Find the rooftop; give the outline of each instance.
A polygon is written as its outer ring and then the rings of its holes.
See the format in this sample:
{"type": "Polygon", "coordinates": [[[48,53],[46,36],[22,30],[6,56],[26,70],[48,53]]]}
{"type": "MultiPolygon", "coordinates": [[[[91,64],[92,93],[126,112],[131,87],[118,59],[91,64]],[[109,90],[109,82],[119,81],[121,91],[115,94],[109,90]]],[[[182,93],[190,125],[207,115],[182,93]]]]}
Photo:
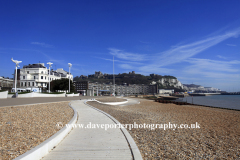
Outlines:
{"type": "Polygon", "coordinates": [[[24,68],[46,68],[43,63],[39,63],[35,64],[29,64],[22,67],[24,68]]]}

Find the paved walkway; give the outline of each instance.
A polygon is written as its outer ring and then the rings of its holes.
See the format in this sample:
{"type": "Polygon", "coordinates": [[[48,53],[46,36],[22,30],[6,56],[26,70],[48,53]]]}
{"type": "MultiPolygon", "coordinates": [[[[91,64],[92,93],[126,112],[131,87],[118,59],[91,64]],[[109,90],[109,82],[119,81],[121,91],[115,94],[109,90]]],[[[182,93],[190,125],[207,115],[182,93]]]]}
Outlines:
{"type": "MultiPolygon", "coordinates": [[[[81,128],[75,128],[70,132],[60,144],[41,160],[58,159],[56,160],[75,159],[119,159],[124,160],[129,159],[133,159],[131,152],[126,139],[121,130],[117,128],[115,129],[109,129],[107,130],[99,128],[91,129],[85,128],[79,129],[81,128]]],[[[115,124],[111,119],[102,113],[84,104],[83,99],[78,101],[74,101],[70,103],[77,111],[79,115],[78,119],[77,124],[83,124],[86,126],[91,123],[92,124],[115,124]]]]}
{"type": "Polygon", "coordinates": [[[84,99],[101,98],[105,98],[108,96],[78,96],[76,97],[42,97],[26,98],[14,98],[0,99],[0,107],[12,106],[21,105],[29,104],[44,103],[56,102],[65,101],[77,100],[84,99]]]}

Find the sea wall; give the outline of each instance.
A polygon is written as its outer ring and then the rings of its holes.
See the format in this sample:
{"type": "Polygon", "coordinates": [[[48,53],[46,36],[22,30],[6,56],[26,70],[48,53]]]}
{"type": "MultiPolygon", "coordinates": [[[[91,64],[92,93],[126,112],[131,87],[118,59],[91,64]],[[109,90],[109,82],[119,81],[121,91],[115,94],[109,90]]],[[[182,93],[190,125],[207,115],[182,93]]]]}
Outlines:
{"type": "Polygon", "coordinates": [[[8,97],[8,91],[2,91],[4,92],[0,92],[0,99],[4,99],[8,97]]]}

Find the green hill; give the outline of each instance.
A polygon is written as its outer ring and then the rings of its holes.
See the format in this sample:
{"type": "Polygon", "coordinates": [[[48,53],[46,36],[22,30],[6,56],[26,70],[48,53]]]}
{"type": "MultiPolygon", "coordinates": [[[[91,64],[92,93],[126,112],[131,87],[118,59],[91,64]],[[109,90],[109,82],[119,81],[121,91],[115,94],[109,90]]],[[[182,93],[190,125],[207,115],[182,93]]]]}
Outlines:
{"type": "MultiPolygon", "coordinates": [[[[131,71],[128,75],[128,73],[124,73],[115,75],[115,83],[120,85],[121,84],[125,83],[130,84],[149,84],[153,81],[158,81],[158,80],[163,78],[172,79],[176,79],[176,77],[168,75],[163,76],[155,74],[150,74],[149,76],[145,76],[140,74],[131,73],[131,71]]],[[[97,72],[94,73],[96,74],[85,76],[78,76],[74,77],[74,81],[86,81],[102,83],[108,83],[113,82],[113,75],[111,74],[104,74],[97,72]]]]}

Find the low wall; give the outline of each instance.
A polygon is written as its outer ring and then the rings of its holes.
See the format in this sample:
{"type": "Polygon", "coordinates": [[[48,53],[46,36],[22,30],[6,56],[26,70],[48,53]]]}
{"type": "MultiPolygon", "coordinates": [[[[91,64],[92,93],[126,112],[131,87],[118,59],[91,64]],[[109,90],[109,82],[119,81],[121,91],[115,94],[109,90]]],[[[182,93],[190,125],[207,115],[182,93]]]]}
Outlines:
{"type": "Polygon", "coordinates": [[[4,99],[8,97],[8,91],[2,91],[4,92],[0,92],[0,99],[4,99]]]}
{"type": "Polygon", "coordinates": [[[65,97],[65,93],[59,94],[49,94],[45,93],[47,94],[43,93],[39,93],[35,92],[33,93],[33,97],[65,97]]]}
{"type": "Polygon", "coordinates": [[[18,94],[18,98],[24,98],[33,97],[33,92],[29,93],[21,94],[18,94]]]}
{"type": "Polygon", "coordinates": [[[74,92],[73,94],[66,94],[66,97],[73,97],[74,96],[74,92]]]}
{"type": "Polygon", "coordinates": [[[101,102],[97,100],[93,99],[99,103],[103,104],[112,105],[119,105],[124,104],[128,102],[128,100],[120,102],[101,102]]]}
{"type": "MultiPolygon", "coordinates": [[[[34,92],[30,92],[32,93],[18,94],[18,98],[23,98],[38,97],[65,97],[65,93],[57,94],[49,94],[34,92]]],[[[7,98],[12,98],[14,94],[7,94],[7,98]]],[[[1,93],[2,93],[4,92],[0,92],[0,99],[1,97],[1,93]]]]}
{"type": "Polygon", "coordinates": [[[9,94],[8,93],[7,98],[12,98],[14,94],[9,94]]]}
{"type": "Polygon", "coordinates": [[[81,94],[77,93],[79,94],[74,94],[74,96],[79,96],[81,94]]]}

